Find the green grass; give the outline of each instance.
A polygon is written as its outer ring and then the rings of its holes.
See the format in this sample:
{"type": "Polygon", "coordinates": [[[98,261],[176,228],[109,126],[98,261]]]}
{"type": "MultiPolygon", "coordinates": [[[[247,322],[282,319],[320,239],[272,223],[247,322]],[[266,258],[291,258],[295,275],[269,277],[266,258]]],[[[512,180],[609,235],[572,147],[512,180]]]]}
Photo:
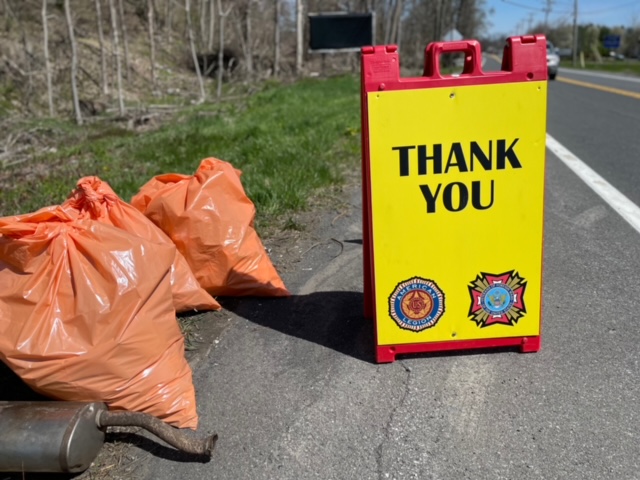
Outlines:
{"type": "MultiPolygon", "coordinates": [[[[636,60],[614,61],[607,59],[602,63],[592,62],[585,62],[585,69],[592,70],[633,75],[640,76],[640,61],[636,60]]],[[[572,67],[571,61],[562,61],[561,66],[572,67]]]]}
{"type": "Polygon", "coordinates": [[[357,78],[346,76],[327,79],[304,80],[292,85],[266,84],[260,92],[240,101],[209,104],[189,108],[159,129],[146,133],[134,133],[118,127],[114,124],[79,128],[69,124],[42,122],[37,125],[41,129],[51,129],[49,135],[59,139],[60,145],[57,153],[31,159],[26,169],[24,164],[16,166],[4,179],[0,196],[0,215],[23,213],[63,201],[81,176],[96,175],[108,182],[123,199],[127,200],[154,175],[171,172],[192,174],[203,158],[213,156],[227,161],[243,171],[242,182],[250,198],[254,201],[263,222],[307,207],[310,196],[319,190],[340,183],[346,170],[358,167],[360,142],[359,131],[359,89],[357,78]]]}

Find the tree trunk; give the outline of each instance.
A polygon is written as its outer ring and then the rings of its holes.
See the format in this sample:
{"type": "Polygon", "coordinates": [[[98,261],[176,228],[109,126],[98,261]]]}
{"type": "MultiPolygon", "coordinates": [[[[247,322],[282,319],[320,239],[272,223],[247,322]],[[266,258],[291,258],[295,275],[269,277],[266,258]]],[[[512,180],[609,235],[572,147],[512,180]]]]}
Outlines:
{"type": "Polygon", "coordinates": [[[15,13],[14,13],[12,8],[9,3],[9,0],[3,0],[5,19],[4,30],[8,32],[11,28],[11,17],[15,18],[15,13]]]}
{"type": "MultiPolygon", "coordinates": [[[[25,23],[21,18],[24,14],[24,10],[20,11],[17,16],[9,7],[7,10],[16,21],[21,34],[20,36],[24,54],[24,67],[25,69],[21,76],[26,77],[26,88],[22,88],[23,96],[23,104],[28,111],[31,111],[30,105],[33,97],[33,73],[35,70],[33,67],[33,62],[34,56],[33,51],[33,47],[30,41],[30,35],[27,34],[25,23]]],[[[8,0],[5,5],[9,6],[8,0]]]]}
{"type": "Polygon", "coordinates": [[[401,15],[403,4],[403,0],[396,0],[395,7],[393,11],[391,28],[390,39],[390,43],[398,44],[399,42],[400,31],[401,15]]]}
{"type": "Polygon", "coordinates": [[[297,0],[297,4],[296,37],[296,75],[302,75],[303,59],[303,49],[304,27],[304,21],[303,23],[304,15],[303,0],[297,0]]]}
{"type": "Polygon", "coordinates": [[[280,24],[279,17],[280,19],[281,1],[279,0],[275,0],[275,7],[274,30],[274,60],[273,73],[276,78],[279,74],[280,52],[280,24]]]}
{"type": "Polygon", "coordinates": [[[154,28],[154,9],[153,0],[147,0],[148,8],[148,29],[150,45],[150,56],[151,78],[152,86],[154,90],[156,87],[156,82],[155,59],[155,51],[154,28]]]}
{"type": "Polygon", "coordinates": [[[245,64],[248,56],[248,50],[245,33],[244,26],[244,19],[240,10],[234,17],[238,17],[236,22],[232,23],[235,27],[237,32],[237,36],[240,46],[242,52],[242,56],[245,60],[245,64]]]}
{"type": "Polygon", "coordinates": [[[78,62],[77,47],[74,32],[73,24],[69,2],[71,0],[64,0],[64,6],[65,14],[69,33],[69,37],[71,45],[72,54],[71,77],[71,83],[73,99],[74,109],[76,117],[76,121],[78,125],[83,125],[83,120],[80,108],[77,84],[77,66],[78,62]]]}
{"type": "Polygon", "coordinates": [[[245,23],[246,25],[246,58],[245,58],[247,69],[247,73],[250,79],[253,77],[253,42],[251,14],[253,1],[252,0],[248,0],[247,7],[245,23]]]}
{"type": "Polygon", "coordinates": [[[167,35],[167,42],[170,46],[172,42],[172,34],[173,4],[173,0],[166,0],[165,19],[165,27],[167,35]]]}
{"type": "Polygon", "coordinates": [[[43,36],[43,42],[45,65],[47,85],[48,102],[49,110],[49,114],[52,118],[56,112],[54,110],[53,97],[52,76],[49,52],[48,21],[47,20],[47,0],[43,0],[42,5],[43,36]]]}
{"type": "Polygon", "coordinates": [[[215,0],[209,0],[209,19],[210,23],[209,24],[208,39],[207,48],[208,52],[212,52],[213,50],[214,39],[215,21],[215,0]]]}
{"type": "Polygon", "coordinates": [[[225,19],[229,14],[232,8],[233,4],[229,6],[226,12],[223,12],[221,0],[217,0],[218,4],[219,24],[219,40],[218,61],[217,84],[217,99],[219,100],[221,97],[223,70],[224,72],[224,29],[225,19]]]}
{"type": "Polygon", "coordinates": [[[106,52],[104,44],[104,37],[102,25],[102,18],[101,5],[100,0],[95,0],[96,14],[97,26],[99,41],[101,60],[101,81],[102,91],[104,95],[108,95],[108,84],[107,75],[106,56],[106,52]]]}
{"type": "Polygon", "coordinates": [[[119,14],[120,18],[120,22],[122,30],[122,36],[124,51],[124,59],[125,69],[124,74],[126,80],[129,81],[129,57],[128,38],[126,24],[126,20],[124,12],[123,0],[118,0],[119,14]]]}
{"type": "Polygon", "coordinates": [[[110,13],[112,26],[113,45],[116,62],[116,73],[118,94],[119,110],[121,116],[125,116],[125,110],[122,87],[122,74],[120,52],[118,29],[117,14],[114,2],[116,0],[109,0],[110,13]]]}
{"type": "Polygon", "coordinates": [[[198,62],[193,30],[191,19],[190,4],[190,0],[185,0],[185,11],[187,22],[187,31],[194,65],[199,83],[200,93],[199,103],[204,102],[206,97],[202,75],[198,62]]]}
{"type": "Polygon", "coordinates": [[[392,23],[392,19],[394,11],[395,4],[395,0],[390,0],[387,2],[385,2],[385,6],[384,13],[385,17],[384,32],[384,44],[388,45],[392,42],[391,35],[392,23]]]}
{"type": "Polygon", "coordinates": [[[207,25],[206,19],[207,13],[206,5],[207,1],[205,0],[200,0],[200,40],[199,45],[204,46],[206,42],[207,37],[207,33],[206,29],[207,25]]]}

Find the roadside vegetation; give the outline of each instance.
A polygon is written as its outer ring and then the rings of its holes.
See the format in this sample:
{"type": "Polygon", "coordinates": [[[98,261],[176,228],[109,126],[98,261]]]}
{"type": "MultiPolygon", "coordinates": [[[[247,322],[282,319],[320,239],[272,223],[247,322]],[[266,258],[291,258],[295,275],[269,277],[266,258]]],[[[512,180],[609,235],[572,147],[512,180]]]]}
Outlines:
{"type": "MultiPolygon", "coordinates": [[[[640,76],[640,60],[626,60],[626,61],[604,62],[600,63],[596,62],[586,62],[584,68],[590,70],[630,75],[640,76]]],[[[570,61],[561,61],[561,67],[572,67],[572,62],[570,61]]]]}
{"type": "Polygon", "coordinates": [[[172,172],[192,174],[203,158],[212,156],[228,161],[243,171],[242,181],[249,196],[256,205],[262,226],[307,206],[309,197],[319,190],[341,182],[345,171],[358,167],[360,142],[358,80],[352,76],[341,76],[328,79],[310,79],[291,84],[265,83],[258,92],[235,101],[200,105],[181,110],[156,128],[145,131],[129,130],[126,125],[98,123],[79,127],[70,122],[36,121],[23,125],[22,129],[57,141],[47,152],[4,170],[0,179],[0,216],[30,212],[42,207],[62,202],[81,176],[96,175],[108,182],[121,197],[128,201],[141,185],[157,174],[172,172]]]}

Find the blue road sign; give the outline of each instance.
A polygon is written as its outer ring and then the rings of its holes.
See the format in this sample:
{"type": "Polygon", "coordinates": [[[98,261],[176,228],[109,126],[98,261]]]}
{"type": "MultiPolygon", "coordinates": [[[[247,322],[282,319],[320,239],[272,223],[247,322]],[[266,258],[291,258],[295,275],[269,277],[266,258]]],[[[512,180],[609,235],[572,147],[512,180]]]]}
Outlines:
{"type": "Polygon", "coordinates": [[[621,36],[619,35],[606,35],[603,41],[603,46],[608,49],[616,49],[620,47],[621,36]]]}

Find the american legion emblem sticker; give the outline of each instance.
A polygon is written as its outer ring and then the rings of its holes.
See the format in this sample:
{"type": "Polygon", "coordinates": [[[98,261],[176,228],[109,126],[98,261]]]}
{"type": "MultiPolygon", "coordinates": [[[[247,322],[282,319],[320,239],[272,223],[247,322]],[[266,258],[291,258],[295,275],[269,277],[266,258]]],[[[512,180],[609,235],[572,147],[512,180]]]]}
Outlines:
{"type": "Polygon", "coordinates": [[[389,298],[389,313],[400,328],[417,332],[435,326],[445,311],[445,295],[434,281],[418,277],[414,277],[398,284],[389,298]]]}
{"type": "Polygon", "coordinates": [[[514,269],[500,274],[481,273],[468,287],[471,298],[471,306],[468,314],[478,327],[485,327],[498,324],[512,326],[516,324],[518,320],[526,314],[526,309],[524,301],[524,296],[526,285],[526,280],[520,277],[514,269]]]}

